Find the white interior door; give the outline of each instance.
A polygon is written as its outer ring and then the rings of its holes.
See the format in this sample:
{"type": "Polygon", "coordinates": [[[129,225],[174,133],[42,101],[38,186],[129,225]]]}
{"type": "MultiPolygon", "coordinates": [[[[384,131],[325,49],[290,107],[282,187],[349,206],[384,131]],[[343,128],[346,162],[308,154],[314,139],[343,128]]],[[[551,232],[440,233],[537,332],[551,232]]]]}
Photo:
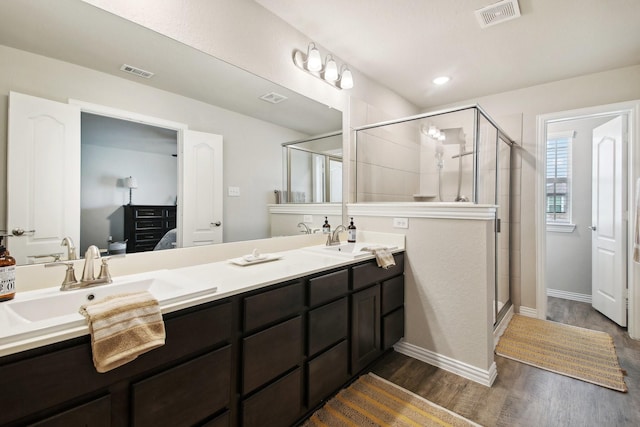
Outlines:
{"type": "Polygon", "coordinates": [[[223,238],[223,226],[222,222],[223,208],[223,143],[222,136],[207,133],[185,130],[183,134],[182,145],[179,167],[179,175],[182,181],[179,185],[179,193],[178,207],[181,213],[178,239],[179,245],[183,247],[221,243],[223,238]]]}
{"type": "Polygon", "coordinates": [[[622,116],[618,116],[593,130],[593,159],[592,208],[592,306],[621,326],[627,325],[626,297],[627,282],[626,273],[626,249],[627,243],[626,222],[624,216],[626,207],[625,198],[625,182],[626,172],[624,156],[626,142],[623,138],[623,128],[625,124],[622,116]]]}
{"type": "Polygon", "coordinates": [[[62,238],[69,235],[77,245],[80,240],[80,107],[13,92],[9,93],[7,166],[7,230],[15,236],[8,239],[7,245],[18,264],[53,261],[56,254],[66,254],[65,248],[61,247],[62,238]]]}

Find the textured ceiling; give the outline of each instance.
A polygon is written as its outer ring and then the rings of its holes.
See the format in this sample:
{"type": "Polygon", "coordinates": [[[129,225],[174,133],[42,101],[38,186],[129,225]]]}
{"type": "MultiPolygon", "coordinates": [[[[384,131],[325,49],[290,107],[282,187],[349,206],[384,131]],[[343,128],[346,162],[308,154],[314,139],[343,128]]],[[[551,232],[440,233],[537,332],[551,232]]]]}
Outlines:
{"type": "Polygon", "coordinates": [[[495,2],[491,0],[266,0],[255,1],[372,79],[388,87],[419,107],[426,108],[611,69],[640,64],[640,0],[519,0],[522,17],[481,29],[473,11],[495,2]],[[437,87],[431,80],[440,75],[451,76],[450,84],[437,87]]]}

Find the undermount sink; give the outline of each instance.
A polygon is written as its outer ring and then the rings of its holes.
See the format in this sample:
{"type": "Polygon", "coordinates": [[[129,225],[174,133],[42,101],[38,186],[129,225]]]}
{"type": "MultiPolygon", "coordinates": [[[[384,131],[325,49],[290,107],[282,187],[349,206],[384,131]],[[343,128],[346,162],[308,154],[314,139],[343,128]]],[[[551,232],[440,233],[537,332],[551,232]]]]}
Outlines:
{"type": "Polygon", "coordinates": [[[175,284],[181,282],[172,278],[168,271],[157,272],[114,279],[113,283],[81,289],[66,291],[60,291],[56,289],[49,289],[44,292],[33,295],[27,299],[21,300],[17,299],[9,302],[6,307],[21,318],[29,322],[37,322],[76,314],[79,315],[79,308],[83,305],[112,295],[143,291],[149,291],[160,303],[174,300],[179,297],[194,296],[210,292],[215,292],[215,288],[199,289],[194,289],[188,286],[175,284]]]}
{"type": "Polygon", "coordinates": [[[384,247],[388,249],[394,249],[396,248],[386,245],[381,245],[369,243],[342,243],[338,245],[330,246],[323,245],[308,247],[304,249],[329,255],[334,255],[342,257],[351,258],[355,259],[356,258],[371,256],[373,252],[369,251],[365,251],[362,249],[369,247],[384,247]]]}

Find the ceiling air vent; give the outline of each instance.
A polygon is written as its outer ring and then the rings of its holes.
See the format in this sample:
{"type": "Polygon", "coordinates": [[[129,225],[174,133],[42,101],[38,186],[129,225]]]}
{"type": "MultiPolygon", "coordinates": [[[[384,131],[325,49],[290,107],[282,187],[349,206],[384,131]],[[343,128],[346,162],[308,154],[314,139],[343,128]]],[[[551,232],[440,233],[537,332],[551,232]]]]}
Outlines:
{"type": "Polygon", "coordinates": [[[154,74],[154,73],[135,67],[125,64],[123,64],[120,69],[125,72],[144,78],[151,78],[154,74]]]}
{"type": "Polygon", "coordinates": [[[275,92],[270,92],[260,97],[260,99],[273,104],[277,104],[286,100],[287,98],[286,96],[279,94],[275,92]]]}
{"type": "Polygon", "coordinates": [[[474,11],[481,27],[484,28],[504,22],[513,19],[520,17],[521,15],[517,0],[504,0],[474,11]]]}

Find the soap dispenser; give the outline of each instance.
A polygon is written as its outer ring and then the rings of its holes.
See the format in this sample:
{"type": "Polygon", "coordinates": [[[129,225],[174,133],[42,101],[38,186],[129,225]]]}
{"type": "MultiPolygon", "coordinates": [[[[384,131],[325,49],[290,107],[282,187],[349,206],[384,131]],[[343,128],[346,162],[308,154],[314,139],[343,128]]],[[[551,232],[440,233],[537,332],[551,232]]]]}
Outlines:
{"type": "Polygon", "coordinates": [[[356,241],[356,226],[355,226],[353,221],[353,217],[351,217],[349,226],[347,227],[348,235],[347,239],[348,243],[355,243],[356,241]]]}
{"type": "Polygon", "coordinates": [[[322,225],[322,230],[324,234],[328,234],[331,233],[331,227],[328,221],[328,217],[325,216],[325,220],[323,226],[322,225]]]}
{"type": "Polygon", "coordinates": [[[2,238],[7,236],[5,235],[0,235],[0,302],[13,299],[15,295],[15,268],[16,262],[14,258],[10,256],[9,252],[2,243],[2,238]]]}

